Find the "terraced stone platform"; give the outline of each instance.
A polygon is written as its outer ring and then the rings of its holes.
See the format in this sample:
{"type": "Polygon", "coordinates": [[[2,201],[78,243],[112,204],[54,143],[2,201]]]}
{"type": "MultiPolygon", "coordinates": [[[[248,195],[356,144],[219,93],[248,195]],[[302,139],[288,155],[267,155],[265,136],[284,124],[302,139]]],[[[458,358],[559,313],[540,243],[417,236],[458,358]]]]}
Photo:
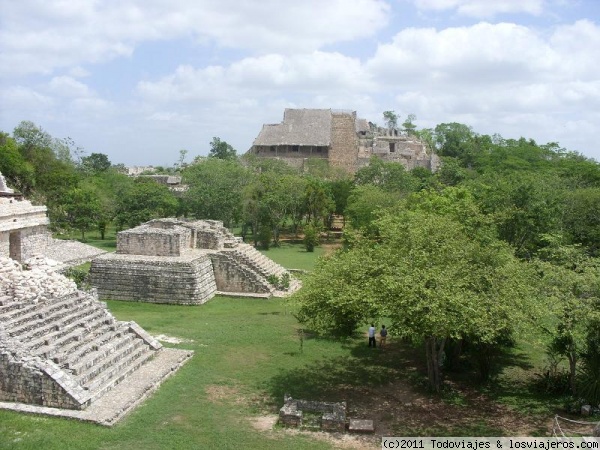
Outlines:
{"type": "MultiPolygon", "coordinates": [[[[134,395],[125,403],[118,399],[119,411],[101,415],[106,423],[114,421],[133,407],[144,395],[157,387],[157,383],[172,372],[190,356],[189,352],[174,352],[167,349],[135,323],[116,320],[108,310],[106,304],[98,300],[94,292],[79,291],[70,280],[44,267],[25,270],[15,261],[0,257],[0,403],[0,407],[35,412],[46,411],[38,408],[86,411],[92,406],[106,404],[105,396],[125,381],[139,379],[139,370],[149,363],[170,367],[166,371],[154,370],[156,376],[148,377],[139,395],[134,395]],[[137,378],[130,377],[137,373],[137,378]]],[[[94,417],[92,412],[78,414],[68,413],[73,417],[94,417]]]]}
{"type": "Polygon", "coordinates": [[[90,271],[91,282],[98,290],[99,298],[157,303],[192,304],[203,304],[217,294],[263,297],[284,296],[298,289],[301,284],[287,270],[235,236],[218,221],[189,221],[169,218],[153,220],[135,228],[117,234],[117,253],[103,255],[93,260],[90,271]]]}

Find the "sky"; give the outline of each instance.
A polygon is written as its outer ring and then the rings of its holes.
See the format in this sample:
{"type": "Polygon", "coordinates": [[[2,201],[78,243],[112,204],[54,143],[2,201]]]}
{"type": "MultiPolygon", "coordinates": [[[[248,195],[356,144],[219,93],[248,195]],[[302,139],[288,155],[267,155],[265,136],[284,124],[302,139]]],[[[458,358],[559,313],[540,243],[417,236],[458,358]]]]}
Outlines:
{"type": "Polygon", "coordinates": [[[506,138],[532,138],[539,144],[558,142],[562,147],[600,161],[600,0],[85,0],[0,0],[0,130],[9,133],[23,120],[32,121],[56,138],[70,138],[87,153],[105,153],[114,164],[139,165],[172,165],[179,160],[181,148],[188,151],[186,160],[208,153],[213,136],[229,142],[240,155],[248,150],[264,124],[282,122],[284,108],[327,108],[357,111],[358,116],[383,125],[382,111],[394,110],[402,122],[408,114],[415,114],[417,128],[431,128],[441,123],[458,122],[471,126],[477,134],[499,134],[506,138]]]}

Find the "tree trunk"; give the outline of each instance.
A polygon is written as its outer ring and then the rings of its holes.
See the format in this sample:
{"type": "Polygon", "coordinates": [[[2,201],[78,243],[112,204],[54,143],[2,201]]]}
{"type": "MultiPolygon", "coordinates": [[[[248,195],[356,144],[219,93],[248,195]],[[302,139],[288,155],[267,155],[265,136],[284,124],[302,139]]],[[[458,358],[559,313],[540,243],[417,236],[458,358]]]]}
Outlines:
{"type": "Polygon", "coordinates": [[[440,364],[444,349],[446,338],[439,339],[434,336],[430,336],[425,339],[426,355],[429,382],[431,387],[435,392],[439,392],[441,387],[441,371],[440,364]]]}
{"type": "Polygon", "coordinates": [[[570,373],[569,374],[569,380],[572,394],[576,396],[577,391],[576,384],[576,370],[577,356],[575,351],[571,351],[566,355],[568,356],[570,373]]]}

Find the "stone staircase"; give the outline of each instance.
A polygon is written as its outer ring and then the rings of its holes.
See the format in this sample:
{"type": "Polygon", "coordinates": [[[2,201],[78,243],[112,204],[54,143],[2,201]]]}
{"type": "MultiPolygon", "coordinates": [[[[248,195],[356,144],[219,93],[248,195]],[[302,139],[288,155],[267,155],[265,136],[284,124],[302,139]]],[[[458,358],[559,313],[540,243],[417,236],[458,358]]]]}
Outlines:
{"type": "Polygon", "coordinates": [[[16,301],[8,297],[0,298],[0,363],[6,365],[5,369],[19,374],[19,379],[8,379],[0,389],[0,399],[81,410],[111,389],[156,354],[162,346],[133,322],[119,322],[111,315],[105,304],[86,292],[77,291],[59,298],[54,297],[44,301],[30,302],[16,301]]]}
{"type": "MultiPolygon", "coordinates": [[[[249,267],[252,271],[257,273],[269,283],[269,277],[274,276],[280,279],[287,274],[289,277],[289,272],[282,266],[278,264],[254,248],[251,244],[241,243],[230,251],[239,262],[249,267]]],[[[290,277],[289,282],[290,283],[289,288],[285,290],[291,293],[300,287],[300,283],[297,279],[290,277]]],[[[273,286],[271,291],[274,291],[273,286]]]]}

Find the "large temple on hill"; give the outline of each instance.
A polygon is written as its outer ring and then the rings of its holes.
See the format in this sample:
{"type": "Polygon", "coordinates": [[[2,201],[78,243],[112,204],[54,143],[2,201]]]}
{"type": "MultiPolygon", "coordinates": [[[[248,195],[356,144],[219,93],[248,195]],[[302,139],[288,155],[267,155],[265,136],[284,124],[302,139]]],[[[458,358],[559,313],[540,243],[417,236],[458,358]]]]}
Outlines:
{"type": "Polygon", "coordinates": [[[333,167],[339,167],[351,173],[369,164],[370,157],[376,156],[386,161],[402,163],[408,171],[416,167],[423,167],[435,172],[439,166],[439,158],[417,137],[404,134],[395,129],[382,128],[357,117],[356,112],[325,109],[285,109],[282,123],[274,124],[265,124],[248,152],[261,157],[280,159],[295,167],[302,168],[306,160],[313,158],[326,160],[333,167]]]}

